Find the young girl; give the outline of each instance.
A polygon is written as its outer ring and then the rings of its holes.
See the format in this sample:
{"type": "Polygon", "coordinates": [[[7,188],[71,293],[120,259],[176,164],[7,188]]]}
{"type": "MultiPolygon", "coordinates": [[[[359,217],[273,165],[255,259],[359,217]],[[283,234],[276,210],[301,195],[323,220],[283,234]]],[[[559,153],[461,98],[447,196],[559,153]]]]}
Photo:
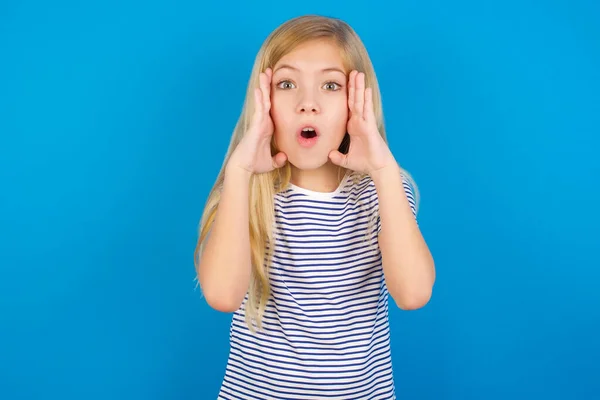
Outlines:
{"type": "Polygon", "coordinates": [[[195,258],[199,283],[208,304],[219,311],[234,312],[230,330],[230,354],[218,399],[395,399],[396,395],[392,371],[388,317],[388,293],[400,309],[416,309],[428,303],[435,278],[434,262],[416,222],[416,187],[407,173],[400,167],[387,146],[378,84],[369,56],[358,36],[346,23],[334,18],[303,16],[284,23],[267,38],[256,59],[248,89],[247,97],[222,169],[206,203],[195,258]]]}

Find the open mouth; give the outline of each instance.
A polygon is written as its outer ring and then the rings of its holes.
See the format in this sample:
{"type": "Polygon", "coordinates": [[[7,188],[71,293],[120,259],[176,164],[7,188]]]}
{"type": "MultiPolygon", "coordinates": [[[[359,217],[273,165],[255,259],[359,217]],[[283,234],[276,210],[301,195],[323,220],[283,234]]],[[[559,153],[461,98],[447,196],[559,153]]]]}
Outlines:
{"type": "Polygon", "coordinates": [[[317,135],[317,133],[314,128],[310,127],[304,127],[301,132],[301,136],[306,139],[310,139],[316,137],[317,135]]]}
{"type": "Polygon", "coordinates": [[[306,125],[299,130],[297,136],[298,143],[305,148],[311,148],[316,144],[319,139],[319,132],[316,128],[312,126],[306,125]]]}

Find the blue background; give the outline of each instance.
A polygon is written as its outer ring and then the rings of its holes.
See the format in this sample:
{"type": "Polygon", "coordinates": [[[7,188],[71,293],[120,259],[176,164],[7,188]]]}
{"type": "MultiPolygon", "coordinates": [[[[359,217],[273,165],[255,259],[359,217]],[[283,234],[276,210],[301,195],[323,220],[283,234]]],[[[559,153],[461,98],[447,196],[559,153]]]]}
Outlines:
{"type": "Polygon", "coordinates": [[[209,309],[196,287],[192,256],[202,207],[221,164],[238,115],[255,53],[268,33],[287,18],[312,12],[344,18],[355,28],[369,49],[381,84],[390,145],[398,160],[414,175],[422,194],[420,224],[436,260],[438,276],[433,298],[426,308],[413,312],[391,311],[394,363],[398,391],[401,399],[600,399],[600,227],[600,139],[600,7],[596,1],[504,1],[488,6],[479,1],[402,1],[393,6],[382,2],[260,2],[249,4],[127,0],[118,2],[12,1],[0,3],[0,254],[0,399],[215,399],[227,363],[229,316],[209,309]]]}

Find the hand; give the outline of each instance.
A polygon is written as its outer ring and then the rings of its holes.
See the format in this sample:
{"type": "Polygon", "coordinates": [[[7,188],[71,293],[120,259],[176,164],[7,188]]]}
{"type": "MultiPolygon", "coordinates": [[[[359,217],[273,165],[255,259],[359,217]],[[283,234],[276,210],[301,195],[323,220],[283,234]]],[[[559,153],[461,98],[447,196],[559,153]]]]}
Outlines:
{"type": "Polygon", "coordinates": [[[274,124],[270,115],[271,104],[270,99],[270,88],[272,75],[272,71],[269,67],[265,72],[261,72],[259,77],[260,83],[259,88],[254,88],[255,111],[249,128],[240,142],[234,151],[228,165],[241,168],[248,172],[258,174],[268,172],[280,167],[284,166],[288,158],[282,151],[272,157],[270,144],[274,129],[274,124]]]}
{"type": "Polygon", "coordinates": [[[378,170],[391,165],[395,165],[395,161],[387,145],[378,131],[377,123],[373,108],[372,88],[365,88],[365,75],[354,70],[349,74],[348,87],[348,99],[349,117],[347,125],[347,131],[350,136],[350,144],[348,154],[343,154],[337,150],[330,151],[329,159],[335,164],[351,170],[372,174],[378,170]]]}

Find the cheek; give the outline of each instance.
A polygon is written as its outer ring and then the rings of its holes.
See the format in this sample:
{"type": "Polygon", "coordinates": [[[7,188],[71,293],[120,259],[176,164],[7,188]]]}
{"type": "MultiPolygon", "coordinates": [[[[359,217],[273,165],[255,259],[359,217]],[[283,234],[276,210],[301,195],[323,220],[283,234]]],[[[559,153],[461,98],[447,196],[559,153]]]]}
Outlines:
{"type": "Polygon", "coordinates": [[[271,109],[270,114],[273,121],[275,125],[275,129],[279,128],[281,129],[286,123],[290,117],[288,108],[285,103],[284,99],[274,95],[271,99],[271,109]]]}
{"type": "Polygon", "coordinates": [[[279,150],[286,149],[290,140],[289,135],[285,135],[286,127],[290,125],[290,116],[286,106],[281,98],[271,97],[271,106],[270,115],[274,125],[274,129],[273,138],[276,146],[279,150]]]}
{"type": "Polygon", "coordinates": [[[349,112],[346,99],[345,97],[340,100],[338,104],[336,104],[335,110],[335,121],[337,121],[337,125],[343,129],[345,130],[345,128],[347,124],[349,116],[349,112]]]}

